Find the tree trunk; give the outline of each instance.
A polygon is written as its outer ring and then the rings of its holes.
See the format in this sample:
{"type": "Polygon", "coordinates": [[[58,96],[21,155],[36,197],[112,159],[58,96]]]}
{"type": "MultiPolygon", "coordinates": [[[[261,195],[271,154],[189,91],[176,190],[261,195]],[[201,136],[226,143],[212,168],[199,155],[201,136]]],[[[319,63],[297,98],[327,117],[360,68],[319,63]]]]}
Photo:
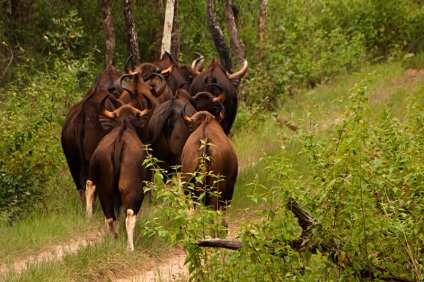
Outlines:
{"type": "Polygon", "coordinates": [[[267,12],[267,8],[268,0],[260,0],[260,8],[258,22],[258,43],[256,59],[261,60],[263,56],[264,51],[267,39],[266,36],[266,28],[267,12]]]}
{"type": "Polygon", "coordinates": [[[235,58],[246,58],[246,55],[245,46],[238,34],[238,30],[236,24],[235,18],[232,5],[231,0],[223,0],[226,22],[228,27],[230,38],[230,45],[235,58]]]}
{"type": "Polygon", "coordinates": [[[131,0],[125,0],[124,7],[124,13],[125,21],[127,29],[127,34],[128,42],[130,50],[130,54],[132,55],[132,65],[134,66],[138,66],[141,62],[139,49],[137,37],[137,32],[136,32],[134,20],[132,16],[132,7],[131,0]]]}
{"type": "Polygon", "coordinates": [[[113,0],[101,0],[101,6],[103,22],[104,29],[105,35],[105,51],[104,64],[104,68],[106,68],[113,65],[113,58],[115,47],[115,36],[112,19],[112,6],[113,0]]]}
{"type": "Polygon", "coordinates": [[[212,36],[212,38],[217,49],[220,57],[221,63],[223,67],[230,71],[232,67],[232,62],[230,56],[228,47],[226,42],[225,37],[218,23],[216,15],[216,9],[215,0],[207,0],[207,12],[208,26],[212,36]]]}
{"type": "Polygon", "coordinates": [[[177,62],[178,62],[178,55],[180,44],[180,31],[178,23],[178,10],[179,0],[173,0],[175,1],[174,10],[174,14],[173,29],[171,41],[171,53],[177,62]]]}
{"type": "Polygon", "coordinates": [[[170,52],[171,51],[172,31],[173,30],[174,14],[175,0],[167,0],[165,15],[162,43],[161,50],[161,55],[166,51],[170,52]]]}

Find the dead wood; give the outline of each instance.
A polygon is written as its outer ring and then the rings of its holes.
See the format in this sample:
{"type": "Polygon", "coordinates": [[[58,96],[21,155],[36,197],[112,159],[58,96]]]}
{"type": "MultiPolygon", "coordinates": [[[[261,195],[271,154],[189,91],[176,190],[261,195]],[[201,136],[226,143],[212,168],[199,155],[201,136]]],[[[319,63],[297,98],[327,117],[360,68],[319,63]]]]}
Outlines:
{"type": "Polygon", "coordinates": [[[199,240],[195,243],[201,247],[206,247],[225,248],[235,250],[240,249],[242,246],[242,241],[238,239],[232,238],[225,239],[213,238],[215,239],[199,240]]]}
{"type": "MultiPolygon", "coordinates": [[[[311,235],[311,231],[313,228],[317,228],[319,233],[328,233],[324,229],[319,226],[313,216],[299,205],[294,198],[290,197],[287,204],[288,209],[292,211],[298,220],[298,224],[302,228],[302,232],[299,238],[295,240],[280,242],[283,245],[287,245],[297,252],[309,252],[316,255],[319,252],[323,255],[327,256],[333,264],[334,264],[338,267],[352,266],[352,262],[357,258],[345,258],[341,260],[338,254],[340,254],[344,245],[343,242],[336,243],[333,239],[326,241],[315,241],[311,235]]],[[[388,270],[376,265],[371,264],[358,272],[361,279],[368,279],[372,280],[377,279],[385,281],[413,282],[414,280],[398,277],[391,274],[388,270]]],[[[217,238],[205,239],[199,240],[195,243],[201,247],[228,248],[226,249],[237,250],[242,248],[242,240],[234,238],[221,239],[217,238]]],[[[276,253],[273,247],[268,245],[264,246],[272,255],[284,257],[284,256],[288,255],[280,252],[276,253]]]]}
{"type": "Polygon", "coordinates": [[[289,128],[291,130],[296,132],[298,129],[298,127],[294,125],[293,125],[288,121],[282,118],[277,118],[277,122],[282,124],[289,128]]]}

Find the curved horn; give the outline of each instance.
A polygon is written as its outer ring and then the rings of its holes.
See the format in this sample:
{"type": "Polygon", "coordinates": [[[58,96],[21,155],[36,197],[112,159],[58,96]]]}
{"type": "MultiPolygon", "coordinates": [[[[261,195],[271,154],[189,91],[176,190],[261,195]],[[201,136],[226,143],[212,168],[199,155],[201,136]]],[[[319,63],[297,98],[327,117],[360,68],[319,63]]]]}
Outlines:
{"type": "Polygon", "coordinates": [[[147,107],[142,111],[139,110],[137,113],[137,116],[140,117],[141,117],[148,114],[151,110],[153,106],[152,105],[151,99],[145,94],[143,92],[142,94],[145,98],[147,102],[147,107]]]}
{"type": "Polygon", "coordinates": [[[172,65],[176,66],[178,65],[174,58],[169,52],[165,50],[166,51],[164,51],[167,56],[168,56],[170,60],[172,65]]]}
{"type": "Polygon", "coordinates": [[[160,74],[154,73],[150,76],[152,77],[157,76],[161,78],[161,85],[156,89],[154,89],[158,96],[159,95],[160,95],[165,91],[166,87],[167,83],[166,85],[166,81],[165,78],[160,74]]]}
{"type": "Polygon", "coordinates": [[[194,97],[193,95],[193,100],[197,101],[199,98],[200,97],[204,97],[202,96],[209,98],[209,100],[213,100],[214,98],[218,98],[214,96],[209,92],[205,91],[201,91],[203,92],[198,92],[194,97]]]}
{"type": "Polygon", "coordinates": [[[224,102],[226,97],[225,95],[224,88],[218,84],[214,83],[210,83],[212,84],[209,84],[209,86],[214,86],[218,88],[220,92],[220,93],[216,98],[215,96],[212,100],[212,102],[218,102],[222,103],[224,102]]]}
{"type": "Polygon", "coordinates": [[[192,73],[195,77],[196,76],[202,71],[204,64],[204,56],[201,54],[197,52],[190,52],[199,56],[199,58],[198,58],[192,62],[191,69],[192,67],[192,73]],[[199,64],[198,66],[196,65],[199,64]]]}
{"type": "Polygon", "coordinates": [[[242,58],[241,58],[243,61],[243,65],[240,70],[232,74],[228,75],[228,77],[230,80],[235,78],[239,78],[243,77],[246,73],[248,69],[248,63],[246,59],[242,58]]]}
{"type": "Polygon", "coordinates": [[[100,111],[102,115],[108,118],[113,119],[117,117],[117,114],[115,112],[111,112],[106,109],[105,104],[106,101],[110,94],[107,94],[102,100],[100,104],[100,111]]]}
{"type": "Polygon", "coordinates": [[[178,89],[180,89],[184,87],[186,85],[188,85],[188,82],[183,82],[183,83],[179,85],[178,89]]]}
{"type": "Polygon", "coordinates": [[[172,63],[168,68],[161,71],[161,74],[164,74],[168,72],[171,74],[172,74],[175,68],[175,67],[172,63]]]}
{"type": "Polygon", "coordinates": [[[134,92],[127,88],[122,85],[122,80],[127,77],[131,77],[130,76],[134,77],[134,74],[124,74],[126,75],[122,75],[119,79],[119,85],[122,89],[127,91],[131,97],[130,105],[133,106],[135,106],[136,102],[136,96],[134,92]]]}
{"type": "Polygon", "coordinates": [[[186,102],[181,112],[181,117],[185,120],[191,122],[192,122],[192,121],[191,117],[190,117],[185,114],[187,104],[189,103],[187,102],[186,102]]]}
{"type": "MultiPolygon", "coordinates": [[[[133,56],[133,54],[131,54],[128,58],[125,63],[124,69],[127,74],[128,74],[130,73],[129,66],[131,60],[133,56]]],[[[133,71],[132,69],[131,72],[133,71]]]]}
{"type": "Polygon", "coordinates": [[[205,62],[204,57],[201,53],[197,52],[192,52],[190,53],[198,55],[198,59],[195,60],[197,65],[196,69],[200,72],[203,70],[204,64],[205,62]]]}
{"type": "Polygon", "coordinates": [[[122,75],[118,80],[118,83],[119,87],[123,88],[121,89],[128,90],[126,89],[122,86],[122,80],[127,77],[132,77],[133,79],[134,75],[135,74],[126,74],[122,75]]]}

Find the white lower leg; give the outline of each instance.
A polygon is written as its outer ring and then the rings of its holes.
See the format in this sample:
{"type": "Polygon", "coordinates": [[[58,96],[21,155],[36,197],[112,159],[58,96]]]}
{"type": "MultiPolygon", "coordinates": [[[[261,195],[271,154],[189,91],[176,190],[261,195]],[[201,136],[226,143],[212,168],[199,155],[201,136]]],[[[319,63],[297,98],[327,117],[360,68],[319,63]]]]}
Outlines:
{"type": "Polygon", "coordinates": [[[86,200],[86,217],[89,218],[92,216],[92,212],[94,199],[94,195],[96,187],[95,186],[92,181],[88,180],[87,179],[86,186],[85,196],[86,200]]]}
{"type": "Polygon", "coordinates": [[[126,220],[127,238],[128,239],[127,248],[130,251],[134,251],[134,233],[136,222],[136,216],[137,216],[132,209],[128,209],[127,212],[126,220]]]}
{"type": "Polygon", "coordinates": [[[106,217],[105,222],[107,226],[108,230],[108,231],[114,234],[115,234],[115,226],[113,218],[109,218],[108,220],[106,217]]]}

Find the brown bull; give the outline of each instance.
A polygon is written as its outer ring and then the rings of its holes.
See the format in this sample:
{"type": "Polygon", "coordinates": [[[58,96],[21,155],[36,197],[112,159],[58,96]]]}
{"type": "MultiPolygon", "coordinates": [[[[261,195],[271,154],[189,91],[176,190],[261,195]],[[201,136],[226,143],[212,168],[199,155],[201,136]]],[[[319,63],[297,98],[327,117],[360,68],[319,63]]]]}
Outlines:
{"type": "MultiPolygon", "coordinates": [[[[102,73],[97,76],[95,84],[100,85],[108,89],[109,92],[113,94],[117,97],[119,97],[123,90],[120,86],[120,82],[119,80],[122,75],[123,74],[119,71],[113,66],[108,66],[102,73]]],[[[126,87],[125,83],[124,86],[126,87]]]]}
{"type": "MultiPolygon", "coordinates": [[[[192,52],[200,57],[190,65],[188,64],[179,65],[169,52],[165,51],[160,60],[158,60],[152,63],[144,63],[137,66],[134,70],[130,70],[129,64],[131,60],[132,54],[127,60],[125,67],[126,74],[132,74],[136,72],[140,73],[142,77],[146,80],[154,73],[158,73],[163,75],[166,79],[170,94],[171,93],[171,98],[166,90],[165,94],[162,100],[170,100],[179,88],[188,89],[194,77],[193,73],[196,73],[202,70],[204,63],[204,57],[200,53],[192,52]]],[[[150,85],[154,82],[145,81],[150,85]]],[[[152,86],[155,87],[154,83],[152,86]]]]}
{"type": "Polygon", "coordinates": [[[201,71],[203,67],[204,63],[204,57],[200,53],[192,52],[200,57],[190,65],[186,64],[180,66],[169,52],[165,51],[160,60],[153,62],[159,69],[161,73],[165,75],[168,71],[168,76],[167,81],[172,93],[176,93],[177,90],[181,88],[188,90],[189,87],[193,79],[193,68],[197,72],[201,71]]]}
{"type": "MultiPolygon", "coordinates": [[[[146,96],[152,104],[153,111],[157,106],[161,104],[158,98],[164,90],[166,86],[166,80],[159,74],[153,74],[152,76],[161,78],[161,84],[156,89],[151,87],[146,83],[144,81],[139,73],[135,73],[133,74],[128,74],[124,75],[120,78],[121,84],[124,89],[120,97],[120,101],[125,103],[129,103],[132,99],[130,92],[136,96],[135,101],[135,107],[138,109],[142,109],[146,107],[147,103],[146,96]],[[123,81],[127,77],[131,78],[131,81],[127,84],[128,88],[124,87],[123,81]]],[[[140,128],[139,136],[142,136],[142,142],[147,144],[150,138],[149,137],[147,127],[143,128],[140,128]]]]}
{"type": "Polygon", "coordinates": [[[244,63],[242,68],[238,71],[232,74],[230,74],[220,65],[216,59],[213,59],[208,69],[202,72],[195,72],[196,75],[189,89],[190,94],[194,96],[199,92],[207,91],[211,93],[215,96],[218,96],[221,92],[215,87],[212,86],[215,84],[221,86],[225,95],[225,99],[223,103],[225,110],[225,117],[221,122],[225,133],[228,135],[236,117],[238,106],[237,87],[239,84],[241,79],[246,73],[248,69],[248,62],[243,58],[244,63]]]}
{"type": "Polygon", "coordinates": [[[173,95],[168,86],[166,80],[162,75],[155,72],[151,73],[148,70],[149,76],[144,71],[142,65],[148,65],[143,63],[136,71],[123,75],[119,80],[121,85],[124,90],[120,99],[127,103],[131,98],[127,89],[128,89],[136,94],[138,102],[136,106],[140,109],[139,107],[143,105],[142,101],[143,99],[141,93],[146,94],[152,101],[154,107],[163,102],[171,99],[173,95]],[[132,80],[127,84],[124,79],[128,77],[132,80]]]}
{"type": "MultiPolygon", "coordinates": [[[[103,138],[94,152],[90,162],[89,173],[89,179],[86,184],[87,206],[90,206],[89,200],[92,200],[96,190],[105,216],[105,220],[109,230],[116,236],[115,226],[116,224],[115,206],[118,210],[123,205],[126,212],[126,227],[128,239],[127,249],[131,251],[134,250],[133,238],[136,221],[136,217],[140,209],[144,196],[143,188],[145,185],[145,181],[150,181],[151,177],[151,173],[150,169],[146,169],[143,164],[147,154],[144,146],[137,134],[139,128],[144,127],[147,122],[146,118],[151,109],[151,102],[148,108],[142,111],[135,108],[131,105],[123,105],[112,112],[105,109],[105,97],[100,104],[102,115],[107,119],[101,119],[102,125],[107,128],[113,129],[103,138]]],[[[148,97],[145,98],[149,101],[148,97]]]]}
{"type": "Polygon", "coordinates": [[[235,151],[230,141],[224,132],[221,126],[212,114],[206,111],[200,111],[191,117],[186,116],[182,111],[182,115],[188,127],[193,131],[187,140],[182,152],[181,161],[181,178],[186,187],[191,183],[194,187],[194,194],[199,197],[202,193],[206,192],[203,202],[214,210],[222,209],[225,214],[227,205],[229,205],[232,199],[238,171],[238,163],[235,151]],[[205,173],[200,183],[194,176],[200,172],[205,173]],[[214,192],[211,194],[207,191],[214,192]]]}
{"type": "MultiPolygon", "coordinates": [[[[159,161],[159,166],[169,172],[171,166],[181,165],[181,153],[185,143],[190,133],[181,115],[181,111],[183,110],[185,103],[192,99],[188,92],[182,89],[178,89],[176,95],[173,99],[159,105],[154,111],[148,125],[149,131],[149,135],[151,138],[150,143],[153,150],[152,153],[159,161]]],[[[192,115],[197,111],[190,102],[186,108],[187,114],[192,115]]]]}
{"type": "MultiPolygon", "coordinates": [[[[98,76],[96,80],[96,84],[90,89],[84,99],[71,107],[67,115],[62,129],[61,138],[61,143],[64,154],[73,179],[80,196],[81,203],[84,207],[85,202],[84,197],[85,184],[87,179],[88,168],[90,159],[95,149],[100,141],[108,132],[100,124],[98,120],[98,116],[100,112],[99,104],[104,96],[110,93],[107,89],[112,89],[115,94],[114,86],[118,72],[111,72],[112,69],[107,69],[98,76]]],[[[106,105],[108,109],[114,110],[116,106],[108,100],[106,105]]]]}

